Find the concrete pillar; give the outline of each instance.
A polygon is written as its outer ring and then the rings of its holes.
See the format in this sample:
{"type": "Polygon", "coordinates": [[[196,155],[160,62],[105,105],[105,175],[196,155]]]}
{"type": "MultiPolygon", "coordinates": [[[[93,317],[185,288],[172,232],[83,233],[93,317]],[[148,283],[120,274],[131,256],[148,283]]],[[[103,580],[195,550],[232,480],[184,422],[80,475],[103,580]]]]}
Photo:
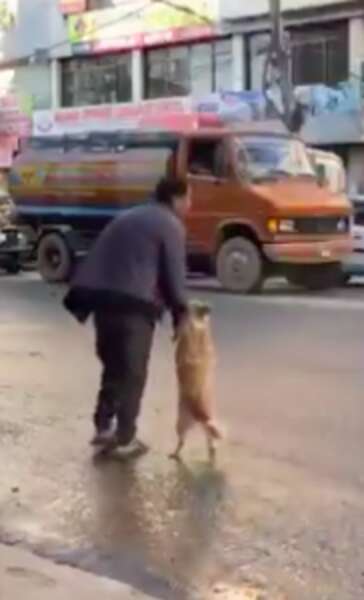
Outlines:
{"type": "Polygon", "coordinates": [[[138,49],[134,49],[132,53],[132,102],[140,102],[144,97],[144,58],[142,50],[138,49]]]}
{"type": "Polygon", "coordinates": [[[244,36],[241,34],[234,34],[232,42],[232,49],[233,71],[233,91],[241,91],[245,89],[246,85],[246,68],[247,70],[246,59],[245,44],[246,44],[244,36]]]}
{"type": "Polygon", "coordinates": [[[357,77],[361,78],[361,65],[364,61],[364,18],[357,17],[350,20],[349,23],[349,73],[357,77]]]}
{"type": "Polygon", "coordinates": [[[50,64],[51,74],[51,108],[54,110],[58,109],[61,105],[61,68],[60,63],[57,59],[53,59],[50,64]]]}

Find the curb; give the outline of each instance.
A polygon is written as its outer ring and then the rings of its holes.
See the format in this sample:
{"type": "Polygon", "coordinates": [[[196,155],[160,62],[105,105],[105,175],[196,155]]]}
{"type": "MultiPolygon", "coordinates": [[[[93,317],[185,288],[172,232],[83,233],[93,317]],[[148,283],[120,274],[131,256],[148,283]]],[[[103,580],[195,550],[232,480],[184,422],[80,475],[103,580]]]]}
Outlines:
{"type": "Polygon", "coordinates": [[[51,561],[40,558],[29,552],[16,547],[5,546],[0,544],[0,600],[12,600],[23,598],[30,600],[68,600],[72,597],[77,597],[77,600],[131,600],[157,600],[156,598],[145,594],[129,586],[104,577],[100,577],[66,566],[55,564],[51,561]]]}

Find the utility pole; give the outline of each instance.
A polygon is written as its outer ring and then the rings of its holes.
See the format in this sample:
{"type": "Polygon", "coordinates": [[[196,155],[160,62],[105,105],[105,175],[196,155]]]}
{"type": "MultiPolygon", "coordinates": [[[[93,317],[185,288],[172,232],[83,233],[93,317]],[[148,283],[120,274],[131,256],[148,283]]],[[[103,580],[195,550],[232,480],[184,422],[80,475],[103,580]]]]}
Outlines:
{"type": "Polygon", "coordinates": [[[263,90],[268,103],[272,106],[286,126],[289,131],[297,132],[302,127],[304,119],[302,107],[295,99],[291,76],[291,55],[288,35],[285,32],[282,20],[281,5],[281,0],[269,0],[270,13],[272,28],[270,45],[269,45],[263,80],[263,90]],[[278,90],[279,102],[279,107],[273,97],[278,90]]]}

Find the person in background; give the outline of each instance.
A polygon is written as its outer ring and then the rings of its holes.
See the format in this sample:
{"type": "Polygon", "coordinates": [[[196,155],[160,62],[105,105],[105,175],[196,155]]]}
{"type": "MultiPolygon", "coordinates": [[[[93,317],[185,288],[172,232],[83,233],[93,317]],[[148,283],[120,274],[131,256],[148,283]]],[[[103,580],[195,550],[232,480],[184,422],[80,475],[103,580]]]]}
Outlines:
{"type": "Polygon", "coordinates": [[[185,278],[186,265],[185,232],[182,221],[190,207],[190,198],[187,183],[178,179],[164,178],[157,185],[153,201],[126,211],[110,223],[104,230],[77,272],[64,301],[65,308],[82,324],[93,314],[96,333],[96,350],[102,365],[101,384],[94,416],[95,434],[91,444],[104,448],[122,447],[132,451],[142,446],[136,437],[138,417],[147,376],[148,366],[156,323],[161,317],[165,308],[170,310],[176,329],[187,308],[187,302],[185,278]]]}

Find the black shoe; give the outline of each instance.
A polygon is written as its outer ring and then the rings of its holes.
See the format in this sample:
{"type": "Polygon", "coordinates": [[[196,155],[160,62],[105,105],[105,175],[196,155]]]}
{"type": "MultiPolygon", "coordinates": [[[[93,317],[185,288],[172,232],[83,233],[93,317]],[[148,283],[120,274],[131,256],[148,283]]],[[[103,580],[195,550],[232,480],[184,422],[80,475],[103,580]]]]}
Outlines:
{"type": "Polygon", "coordinates": [[[90,442],[92,446],[99,447],[118,447],[118,442],[117,437],[113,429],[109,428],[104,430],[97,431],[94,437],[90,442]]]}
{"type": "Polygon", "coordinates": [[[126,458],[131,457],[140,456],[148,452],[149,449],[148,446],[136,438],[133,438],[128,444],[124,444],[119,441],[119,442],[115,448],[117,451],[118,455],[126,458]]]}

